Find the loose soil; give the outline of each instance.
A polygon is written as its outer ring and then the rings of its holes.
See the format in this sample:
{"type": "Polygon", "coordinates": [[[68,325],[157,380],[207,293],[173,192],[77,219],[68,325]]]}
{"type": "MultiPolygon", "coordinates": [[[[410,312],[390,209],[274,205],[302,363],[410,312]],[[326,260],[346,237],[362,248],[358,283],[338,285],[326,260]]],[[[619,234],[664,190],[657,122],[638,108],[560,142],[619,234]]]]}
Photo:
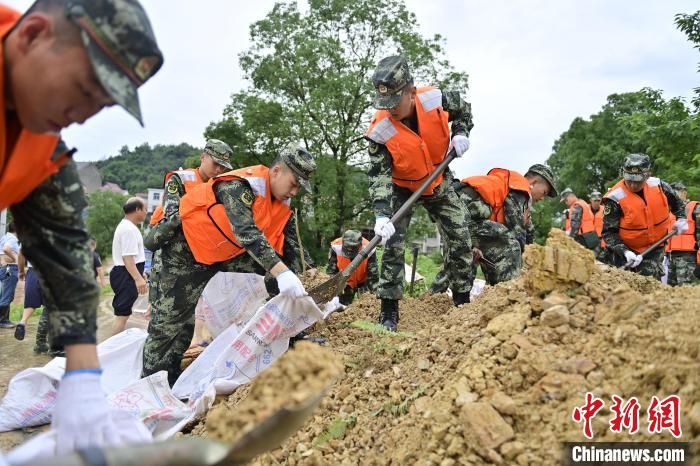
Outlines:
{"type": "MultiPolygon", "coordinates": [[[[559,465],[561,441],[585,441],[581,425],[572,421],[573,408],[584,404],[586,391],[604,400],[605,406],[593,420],[594,441],[675,441],[669,433],[647,434],[647,409],[653,395],[662,398],[675,393],[681,397],[682,442],[700,442],[700,307],[700,287],[669,287],[645,277],[596,263],[591,253],[558,231],[552,232],[545,246],[529,245],[524,256],[526,268],[519,279],[487,288],[475,302],[455,309],[446,294],[402,299],[398,334],[388,334],[375,326],[380,301],[370,295],[362,295],[345,311],[331,315],[326,322],[313,328],[310,335],[326,338],[329,349],[342,357],[345,371],[306,425],[279,448],[257,458],[253,464],[322,465],[477,465],[484,464],[559,465]],[[640,432],[634,435],[610,432],[612,395],[640,400],[640,432]]],[[[271,383],[268,394],[279,401],[261,400],[256,393],[266,384],[265,371],[253,384],[253,388],[242,387],[224,402],[229,413],[240,411],[242,426],[248,425],[249,414],[288,401],[288,389],[271,383]]],[[[214,410],[205,424],[194,429],[193,435],[206,435],[214,410]]]]}

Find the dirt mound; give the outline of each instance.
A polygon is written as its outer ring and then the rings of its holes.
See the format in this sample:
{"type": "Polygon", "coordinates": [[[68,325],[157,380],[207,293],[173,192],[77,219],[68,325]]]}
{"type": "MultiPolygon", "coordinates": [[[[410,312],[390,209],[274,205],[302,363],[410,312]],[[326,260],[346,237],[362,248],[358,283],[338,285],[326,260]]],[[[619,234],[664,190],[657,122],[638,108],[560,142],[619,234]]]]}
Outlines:
{"type": "MultiPolygon", "coordinates": [[[[671,288],[644,277],[595,263],[592,254],[558,232],[553,232],[545,246],[528,246],[525,259],[528,268],[519,279],[490,287],[473,303],[456,309],[446,295],[428,295],[418,299],[409,298],[402,300],[398,334],[388,334],[375,324],[380,304],[373,296],[363,295],[344,312],[335,314],[312,332],[327,339],[329,347],[344,358],[345,374],[322,402],[311,421],[280,448],[256,459],[257,465],[374,464],[477,465],[487,463],[530,465],[559,464],[561,441],[583,441],[582,426],[572,421],[572,408],[583,404],[588,390],[605,401],[605,407],[592,422],[596,440],[674,440],[668,432],[651,436],[646,433],[646,410],[652,397],[681,396],[682,441],[700,441],[700,322],[696,317],[700,304],[700,287],[671,288]],[[634,396],[640,401],[640,432],[634,436],[612,433],[608,428],[613,394],[626,400],[634,396]]],[[[246,393],[240,390],[232,399],[244,398],[246,393]]]]}

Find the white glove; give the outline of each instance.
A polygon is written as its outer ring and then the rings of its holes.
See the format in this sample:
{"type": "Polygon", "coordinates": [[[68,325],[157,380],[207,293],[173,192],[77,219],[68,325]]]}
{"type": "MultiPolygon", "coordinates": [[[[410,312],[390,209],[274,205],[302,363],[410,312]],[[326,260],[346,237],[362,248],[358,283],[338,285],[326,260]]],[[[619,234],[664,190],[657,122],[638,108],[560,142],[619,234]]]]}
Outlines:
{"type": "Polygon", "coordinates": [[[60,382],[52,416],[52,429],[56,431],[56,453],[61,454],[88,447],[104,447],[130,443],[142,443],[151,441],[152,437],[145,425],[137,418],[125,411],[120,411],[109,407],[106,397],[100,383],[100,372],[67,371],[60,382]]]}
{"type": "Polygon", "coordinates": [[[456,157],[460,157],[470,148],[470,143],[468,137],[461,135],[455,135],[451,140],[448,149],[448,154],[453,147],[456,153],[456,157]]]}
{"type": "Polygon", "coordinates": [[[294,298],[300,298],[307,295],[305,288],[298,276],[290,270],[287,269],[276,276],[277,283],[281,294],[294,298]]]}
{"type": "Polygon", "coordinates": [[[629,251],[625,251],[624,255],[627,262],[631,266],[629,267],[634,268],[640,265],[643,260],[643,256],[628,250],[629,251]]]}
{"type": "Polygon", "coordinates": [[[676,220],[672,227],[676,232],[677,235],[682,233],[688,230],[688,224],[687,219],[683,218],[676,220]]]}
{"type": "Polygon", "coordinates": [[[328,314],[332,312],[339,311],[344,311],[346,308],[346,306],[342,305],[339,300],[339,296],[337,296],[327,303],[326,304],[324,308],[324,313],[328,314]]]}
{"type": "Polygon", "coordinates": [[[383,245],[385,245],[387,241],[395,232],[395,228],[393,224],[388,217],[377,217],[375,223],[374,230],[375,234],[382,238],[381,243],[383,245]]]}

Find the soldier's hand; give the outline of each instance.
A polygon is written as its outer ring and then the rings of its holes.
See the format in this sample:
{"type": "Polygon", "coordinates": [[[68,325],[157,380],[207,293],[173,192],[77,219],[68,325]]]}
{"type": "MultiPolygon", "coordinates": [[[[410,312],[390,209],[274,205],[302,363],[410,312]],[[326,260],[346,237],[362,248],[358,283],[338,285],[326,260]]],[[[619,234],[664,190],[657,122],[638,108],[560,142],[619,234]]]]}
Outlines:
{"type": "Polygon", "coordinates": [[[688,224],[687,219],[682,218],[677,220],[676,220],[674,224],[673,225],[673,229],[675,230],[677,235],[678,235],[688,230],[688,224]]]}
{"type": "Polygon", "coordinates": [[[277,275],[276,278],[280,292],[280,294],[295,298],[300,298],[307,295],[307,293],[301,280],[291,270],[287,269],[277,275]]]}
{"type": "Polygon", "coordinates": [[[388,240],[395,232],[395,228],[393,224],[388,217],[377,217],[375,223],[374,230],[375,234],[381,237],[381,244],[385,245],[388,240]]]}
{"type": "Polygon", "coordinates": [[[471,249],[473,253],[473,257],[475,261],[481,261],[484,257],[483,253],[480,249],[476,248],[471,249]]]}
{"type": "Polygon", "coordinates": [[[457,157],[461,157],[470,147],[470,143],[468,137],[461,135],[455,135],[451,140],[448,149],[448,153],[453,147],[457,157]]]}
{"type": "Polygon", "coordinates": [[[643,260],[643,256],[628,250],[629,251],[625,251],[624,256],[627,262],[626,265],[630,267],[630,268],[634,268],[640,265],[643,260]]]}
{"type": "Polygon", "coordinates": [[[136,282],[137,289],[139,294],[145,294],[147,291],[147,284],[146,280],[142,277],[139,277],[139,278],[136,282]]]}

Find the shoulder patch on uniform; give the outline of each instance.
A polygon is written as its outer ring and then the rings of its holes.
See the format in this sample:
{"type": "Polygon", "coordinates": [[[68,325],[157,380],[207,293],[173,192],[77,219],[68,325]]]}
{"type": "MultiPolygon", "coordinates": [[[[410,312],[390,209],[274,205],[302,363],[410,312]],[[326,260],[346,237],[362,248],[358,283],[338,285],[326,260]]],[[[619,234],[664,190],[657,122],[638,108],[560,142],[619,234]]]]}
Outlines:
{"type": "Polygon", "coordinates": [[[611,204],[607,203],[606,202],[605,207],[603,213],[605,215],[609,215],[611,212],[611,204]]]}
{"type": "Polygon", "coordinates": [[[178,192],[178,187],[176,183],[168,183],[167,188],[167,192],[171,194],[174,194],[178,192]]]}
{"type": "Polygon", "coordinates": [[[370,141],[368,149],[370,154],[374,155],[375,154],[379,151],[379,144],[376,143],[372,141],[370,141]]]}
{"type": "Polygon", "coordinates": [[[247,190],[242,193],[240,198],[242,202],[246,205],[250,206],[252,205],[254,201],[254,197],[252,193],[247,190]]]}

